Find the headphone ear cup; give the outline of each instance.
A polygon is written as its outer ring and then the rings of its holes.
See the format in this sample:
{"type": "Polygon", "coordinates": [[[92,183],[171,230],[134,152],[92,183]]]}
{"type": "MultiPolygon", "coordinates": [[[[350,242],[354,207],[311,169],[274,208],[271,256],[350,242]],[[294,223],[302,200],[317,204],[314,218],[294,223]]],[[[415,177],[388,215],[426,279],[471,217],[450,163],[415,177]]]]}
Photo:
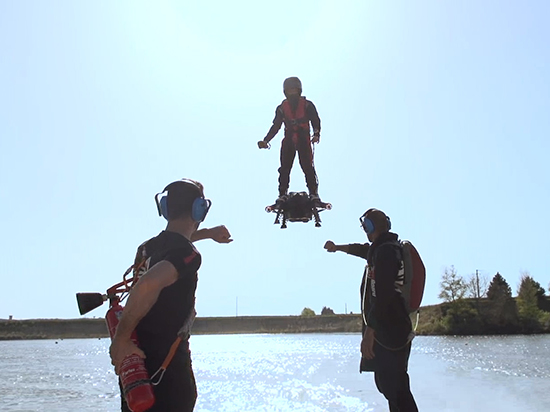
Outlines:
{"type": "Polygon", "coordinates": [[[375,230],[374,224],[373,223],[370,219],[366,218],[364,219],[365,225],[365,229],[367,234],[370,234],[374,232],[375,230]]]}
{"type": "Polygon", "coordinates": [[[389,217],[385,217],[387,218],[387,223],[388,231],[391,230],[391,221],[389,217]]]}
{"type": "Polygon", "coordinates": [[[205,218],[207,214],[210,207],[210,201],[201,197],[202,198],[196,198],[193,203],[192,208],[192,219],[197,222],[202,222],[205,218]]]}
{"type": "Polygon", "coordinates": [[[168,220],[168,211],[167,200],[168,200],[167,196],[162,196],[159,203],[160,203],[160,211],[163,217],[167,220],[168,220]]]}

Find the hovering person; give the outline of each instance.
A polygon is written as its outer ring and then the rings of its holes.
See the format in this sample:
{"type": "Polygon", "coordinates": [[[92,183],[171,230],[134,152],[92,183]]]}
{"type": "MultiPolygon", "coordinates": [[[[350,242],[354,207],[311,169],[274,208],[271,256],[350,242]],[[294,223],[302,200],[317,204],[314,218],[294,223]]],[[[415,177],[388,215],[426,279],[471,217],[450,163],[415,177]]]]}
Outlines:
{"type": "Polygon", "coordinates": [[[261,150],[270,148],[269,143],[279,131],[283,122],[285,126],[284,137],[282,141],[280,156],[281,165],[279,169],[279,192],[278,203],[288,200],[290,174],[297,151],[298,153],[300,165],[304,174],[310,198],[313,202],[319,201],[318,188],[318,181],[313,161],[313,149],[312,144],[320,143],[321,122],[315,105],[302,94],[302,85],[299,77],[290,77],[284,80],[283,89],[286,98],[276,109],[273,124],[263,140],[258,141],[258,146],[261,150]],[[310,123],[314,134],[310,137],[310,123]]]}

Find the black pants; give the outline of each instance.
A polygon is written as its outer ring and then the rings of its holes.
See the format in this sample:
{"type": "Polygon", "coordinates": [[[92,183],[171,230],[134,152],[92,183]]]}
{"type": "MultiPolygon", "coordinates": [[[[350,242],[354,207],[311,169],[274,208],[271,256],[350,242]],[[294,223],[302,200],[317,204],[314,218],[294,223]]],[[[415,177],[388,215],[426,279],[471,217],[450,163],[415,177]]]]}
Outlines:
{"type": "Polygon", "coordinates": [[[374,347],[374,351],[376,360],[376,370],[374,374],[375,382],[379,392],[383,394],[389,403],[390,412],[419,412],[410,388],[409,377],[407,372],[408,368],[408,361],[411,349],[411,343],[403,349],[396,351],[392,351],[384,348],[376,342],[374,347]]]}
{"type": "MultiPolygon", "coordinates": [[[[196,403],[197,395],[196,385],[189,354],[182,354],[179,350],[168,367],[160,383],[154,387],[155,403],[153,407],[147,410],[147,412],[192,412],[196,403]]],[[[152,362],[155,366],[155,371],[164,359],[158,360],[149,359],[149,355],[146,359],[146,364],[151,376],[153,372],[148,363],[152,362]]],[[[131,412],[126,403],[121,390],[122,412],[131,412]]]]}
{"type": "Polygon", "coordinates": [[[310,194],[317,194],[318,183],[316,173],[314,169],[312,148],[308,133],[297,136],[296,145],[293,140],[292,136],[287,136],[283,139],[280,154],[281,167],[279,169],[279,194],[286,194],[289,186],[290,174],[297,150],[300,164],[305,176],[307,186],[309,190],[310,194]]]}

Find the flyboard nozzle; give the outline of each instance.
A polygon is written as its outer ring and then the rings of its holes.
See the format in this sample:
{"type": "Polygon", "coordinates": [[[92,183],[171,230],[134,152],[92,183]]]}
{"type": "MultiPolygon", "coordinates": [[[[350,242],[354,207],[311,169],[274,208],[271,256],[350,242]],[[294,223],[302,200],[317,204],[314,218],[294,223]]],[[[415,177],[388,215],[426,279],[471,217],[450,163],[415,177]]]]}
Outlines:
{"type": "Polygon", "coordinates": [[[79,309],[81,315],[83,315],[98,307],[102,305],[105,300],[107,300],[108,296],[100,293],[77,293],[76,296],[79,309]]]}

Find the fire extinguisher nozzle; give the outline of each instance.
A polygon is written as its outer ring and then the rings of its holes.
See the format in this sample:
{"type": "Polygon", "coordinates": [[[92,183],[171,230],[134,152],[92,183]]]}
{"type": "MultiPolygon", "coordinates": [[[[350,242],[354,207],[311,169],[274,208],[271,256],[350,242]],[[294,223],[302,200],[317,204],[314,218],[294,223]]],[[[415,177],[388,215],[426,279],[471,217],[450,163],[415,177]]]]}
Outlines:
{"type": "Polygon", "coordinates": [[[106,295],[102,295],[101,293],[77,293],[76,295],[79,311],[81,315],[83,315],[100,306],[101,306],[106,299],[106,295]]]}

